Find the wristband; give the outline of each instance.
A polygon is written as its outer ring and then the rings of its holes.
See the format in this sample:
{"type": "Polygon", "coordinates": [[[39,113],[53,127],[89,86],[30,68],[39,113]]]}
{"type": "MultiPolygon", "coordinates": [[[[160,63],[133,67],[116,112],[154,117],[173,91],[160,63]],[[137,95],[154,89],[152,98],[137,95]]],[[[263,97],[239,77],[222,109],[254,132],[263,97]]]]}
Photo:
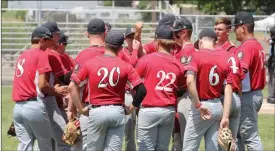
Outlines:
{"type": "Polygon", "coordinates": [[[199,105],[195,105],[195,108],[197,108],[201,107],[202,103],[197,104],[199,105]]]}

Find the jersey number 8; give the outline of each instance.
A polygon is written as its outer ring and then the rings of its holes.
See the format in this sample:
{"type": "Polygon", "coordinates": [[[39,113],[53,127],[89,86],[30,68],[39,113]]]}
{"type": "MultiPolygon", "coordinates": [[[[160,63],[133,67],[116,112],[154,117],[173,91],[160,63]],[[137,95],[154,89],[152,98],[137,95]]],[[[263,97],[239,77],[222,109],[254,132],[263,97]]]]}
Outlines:
{"type": "Polygon", "coordinates": [[[100,68],[97,73],[98,76],[101,76],[102,74],[101,70],[102,72],[103,70],[103,74],[104,74],[102,79],[101,80],[98,85],[98,88],[102,88],[107,87],[108,84],[111,84],[109,85],[113,87],[116,86],[118,84],[120,72],[120,68],[119,67],[115,67],[111,70],[110,75],[108,69],[106,68],[100,68]],[[114,74],[115,70],[117,73],[117,80],[118,81],[114,82],[114,74]],[[109,79],[108,82],[104,83],[103,83],[104,81],[107,77],[107,75],[109,79]]]}

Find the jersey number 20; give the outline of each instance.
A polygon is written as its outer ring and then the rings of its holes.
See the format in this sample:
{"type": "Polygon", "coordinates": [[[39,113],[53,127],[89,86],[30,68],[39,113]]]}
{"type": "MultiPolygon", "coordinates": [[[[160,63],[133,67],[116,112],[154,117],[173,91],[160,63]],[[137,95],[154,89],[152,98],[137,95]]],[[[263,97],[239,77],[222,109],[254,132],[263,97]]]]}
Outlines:
{"type": "Polygon", "coordinates": [[[100,68],[97,73],[98,76],[101,76],[103,71],[103,77],[99,83],[98,86],[98,88],[102,88],[107,87],[108,84],[113,87],[117,85],[119,80],[120,73],[120,69],[119,67],[115,67],[111,69],[110,75],[108,69],[106,68],[100,68]],[[115,83],[114,81],[114,74],[115,70],[117,73],[117,79],[115,83]],[[108,82],[105,82],[104,84],[104,80],[108,77],[108,82]]]}
{"type": "Polygon", "coordinates": [[[173,88],[169,87],[169,85],[171,85],[175,82],[176,78],[176,75],[174,73],[170,72],[166,74],[165,72],[161,70],[161,72],[160,70],[157,74],[157,78],[161,78],[158,84],[156,85],[155,89],[158,90],[162,90],[170,92],[172,92],[173,88]],[[169,79],[170,81],[169,83],[164,86],[161,86],[162,82],[166,79],[169,79]]]}

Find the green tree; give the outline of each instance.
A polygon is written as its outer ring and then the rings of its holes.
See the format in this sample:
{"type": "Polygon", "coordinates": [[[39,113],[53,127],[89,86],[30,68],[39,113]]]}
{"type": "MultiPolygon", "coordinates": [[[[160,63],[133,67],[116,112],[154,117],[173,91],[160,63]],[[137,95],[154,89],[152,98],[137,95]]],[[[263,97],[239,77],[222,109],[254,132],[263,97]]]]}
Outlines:
{"type": "MultiPolygon", "coordinates": [[[[114,4],[115,4],[115,6],[130,7],[132,6],[132,0],[126,0],[128,1],[124,0],[116,0],[114,4]]],[[[112,6],[112,1],[104,1],[104,6],[112,6]]]]}
{"type": "MultiPolygon", "coordinates": [[[[7,8],[8,6],[8,1],[6,0],[2,0],[1,3],[1,8],[7,8]]],[[[2,10],[2,13],[6,12],[2,10]]]]}

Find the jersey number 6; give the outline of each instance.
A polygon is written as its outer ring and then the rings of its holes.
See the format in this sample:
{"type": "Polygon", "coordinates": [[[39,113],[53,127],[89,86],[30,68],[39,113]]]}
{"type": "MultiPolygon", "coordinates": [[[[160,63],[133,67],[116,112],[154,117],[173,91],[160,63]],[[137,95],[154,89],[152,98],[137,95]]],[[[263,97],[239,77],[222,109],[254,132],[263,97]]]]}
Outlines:
{"type": "Polygon", "coordinates": [[[158,90],[163,90],[165,91],[172,92],[173,88],[167,87],[170,85],[174,83],[176,79],[176,75],[175,74],[170,72],[166,74],[165,72],[161,70],[161,72],[160,70],[157,74],[157,78],[160,78],[161,76],[161,79],[157,85],[156,85],[155,89],[158,90]],[[162,82],[166,79],[170,79],[170,82],[164,86],[161,86],[162,82]]]}
{"type": "Polygon", "coordinates": [[[219,76],[216,72],[215,74],[215,69],[218,67],[216,65],[212,67],[209,74],[209,79],[210,85],[215,86],[219,83],[219,76]]]}
{"type": "Polygon", "coordinates": [[[120,70],[120,68],[119,67],[115,67],[111,70],[110,75],[108,69],[106,68],[100,68],[97,73],[98,76],[101,76],[102,74],[101,70],[102,72],[103,70],[103,74],[104,74],[102,79],[101,80],[98,85],[98,88],[102,88],[107,87],[108,83],[113,87],[116,86],[119,80],[120,70]],[[115,70],[117,73],[117,80],[115,83],[114,80],[114,74],[115,70]],[[107,77],[108,76],[109,78],[108,82],[104,83],[103,83],[104,81],[107,77]]]}

